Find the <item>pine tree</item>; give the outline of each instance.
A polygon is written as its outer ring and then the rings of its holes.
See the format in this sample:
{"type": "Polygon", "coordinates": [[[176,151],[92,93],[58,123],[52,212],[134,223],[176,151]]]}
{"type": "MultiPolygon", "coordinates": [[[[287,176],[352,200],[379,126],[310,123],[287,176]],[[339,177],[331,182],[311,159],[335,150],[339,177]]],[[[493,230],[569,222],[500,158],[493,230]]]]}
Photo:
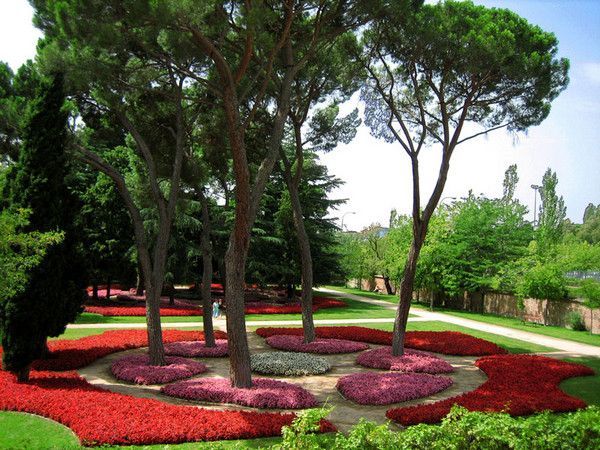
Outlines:
{"type": "Polygon", "coordinates": [[[83,266],[78,259],[77,246],[77,231],[73,224],[77,209],[77,204],[67,185],[69,177],[69,162],[65,152],[67,137],[67,113],[64,108],[63,80],[61,75],[55,75],[52,80],[41,88],[29,111],[18,162],[10,189],[12,206],[31,209],[30,224],[25,231],[63,231],[65,236],[62,243],[49,248],[42,262],[30,273],[27,285],[23,291],[0,305],[0,328],[2,332],[3,368],[16,374],[21,381],[28,380],[30,364],[45,354],[47,337],[63,334],[67,323],[74,321],[85,299],[83,266]]]}

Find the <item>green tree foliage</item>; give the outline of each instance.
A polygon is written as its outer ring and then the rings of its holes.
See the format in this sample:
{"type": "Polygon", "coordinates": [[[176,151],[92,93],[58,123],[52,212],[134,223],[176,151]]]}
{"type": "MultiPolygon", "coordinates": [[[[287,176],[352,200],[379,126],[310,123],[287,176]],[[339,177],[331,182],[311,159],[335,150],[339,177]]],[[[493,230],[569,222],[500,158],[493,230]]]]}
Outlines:
{"type": "MultiPolygon", "coordinates": [[[[61,232],[49,232],[43,233],[35,231],[29,232],[20,231],[29,225],[28,219],[30,211],[21,209],[14,212],[7,210],[0,211],[0,271],[3,275],[0,279],[0,305],[8,301],[24,290],[28,283],[30,273],[44,258],[47,248],[60,243],[65,235],[61,232]]],[[[0,311],[4,310],[5,306],[0,306],[0,311]]],[[[0,336],[2,331],[0,327],[0,336]]]]}
{"type": "Polygon", "coordinates": [[[21,377],[27,378],[30,363],[41,356],[45,348],[47,337],[61,335],[64,331],[67,323],[74,321],[86,296],[83,266],[77,252],[78,231],[73,224],[73,218],[77,215],[78,205],[67,184],[70,176],[70,165],[65,152],[67,136],[67,113],[65,109],[62,76],[57,74],[40,92],[30,111],[24,133],[23,142],[13,182],[10,187],[12,205],[30,209],[29,225],[24,231],[54,232],[61,231],[65,234],[63,242],[47,249],[44,259],[30,272],[28,283],[23,291],[5,302],[0,313],[3,335],[2,344],[4,349],[3,362],[5,368],[19,373],[21,377]]]}
{"type": "Polygon", "coordinates": [[[537,234],[537,238],[540,244],[540,249],[543,253],[560,242],[564,233],[564,223],[566,215],[566,207],[562,196],[558,196],[556,189],[558,183],[558,179],[555,172],[548,168],[543,177],[540,191],[541,203],[539,210],[539,214],[537,234]]]}
{"type": "Polygon", "coordinates": [[[584,213],[583,222],[577,233],[578,238],[591,244],[600,244],[600,204],[596,206],[590,203],[586,208],[584,213]]]}
{"type": "Polygon", "coordinates": [[[545,32],[509,10],[478,6],[469,1],[446,1],[441,3],[423,5],[415,14],[407,14],[404,2],[394,2],[380,20],[376,20],[364,34],[363,52],[360,56],[369,79],[360,93],[365,105],[365,122],[371,129],[372,134],[389,142],[397,142],[410,159],[413,178],[413,203],[412,207],[413,237],[400,290],[400,301],[393,342],[393,354],[401,354],[419,256],[426,237],[429,223],[442,194],[448,175],[451,157],[457,145],[497,129],[519,132],[540,123],[548,116],[551,102],[567,85],[568,60],[556,58],[557,40],[553,34],[545,32]],[[422,203],[419,169],[419,156],[422,150],[431,145],[437,145],[442,152],[438,174],[430,199],[422,203]]]}

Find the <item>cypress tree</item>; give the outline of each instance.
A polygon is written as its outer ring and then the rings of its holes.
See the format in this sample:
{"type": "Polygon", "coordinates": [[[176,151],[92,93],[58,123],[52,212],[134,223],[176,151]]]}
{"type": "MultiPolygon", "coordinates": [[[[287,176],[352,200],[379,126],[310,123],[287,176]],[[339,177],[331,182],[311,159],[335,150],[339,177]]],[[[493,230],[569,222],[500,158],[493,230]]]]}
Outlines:
{"type": "Polygon", "coordinates": [[[61,75],[54,75],[52,80],[41,86],[36,99],[29,110],[15,175],[10,187],[11,203],[13,207],[27,208],[31,210],[30,222],[27,231],[63,231],[65,235],[63,242],[49,248],[42,262],[31,272],[27,286],[20,294],[0,305],[0,328],[2,332],[3,368],[16,374],[20,381],[28,380],[30,366],[33,361],[45,355],[47,338],[60,335],[65,331],[66,324],[75,320],[85,298],[83,265],[79,259],[77,249],[77,231],[74,225],[77,212],[77,203],[67,184],[69,177],[69,161],[65,152],[68,135],[67,126],[68,114],[64,107],[63,79],[61,75]]]}

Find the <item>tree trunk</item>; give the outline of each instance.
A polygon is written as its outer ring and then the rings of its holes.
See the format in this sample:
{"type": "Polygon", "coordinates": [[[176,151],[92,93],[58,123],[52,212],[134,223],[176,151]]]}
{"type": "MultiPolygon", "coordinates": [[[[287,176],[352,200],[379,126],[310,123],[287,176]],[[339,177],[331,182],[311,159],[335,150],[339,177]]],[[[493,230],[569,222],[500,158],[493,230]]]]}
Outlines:
{"type": "Polygon", "coordinates": [[[423,243],[424,238],[417,240],[413,239],[404,270],[404,275],[401,282],[399,292],[399,305],[397,309],[394,325],[394,330],[392,344],[392,354],[395,356],[402,356],[404,353],[404,344],[408,317],[412,299],[412,295],[417,264],[419,254],[423,243]]]}
{"type": "Polygon", "coordinates": [[[227,309],[226,319],[230,360],[230,379],[233,387],[242,388],[248,388],[252,386],[250,362],[250,354],[248,346],[245,321],[244,302],[244,280],[247,249],[238,249],[231,242],[225,257],[225,262],[227,273],[227,288],[225,305],[227,309]]]}
{"type": "Polygon", "coordinates": [[[136,283],[136,288],[135,292],[137,296],[141,296],[144,295],[144,276],[143,271],[141,267],[141,265],[138,260],[137,278],[136,283]]]}
{"type": "Polygon", "coordinates": [[[24,383],[29,382],[29,378],[31,366],[30,364],[20,369],[14,372],[13,372],[17,379],[18,384],[19,383],[24,383]]]}
{"type": "Polygon", "coordinates": [[[106,296],[106,300],[109,301],[110,301],[111,291],[111,280],[109,277],[107,281],[106,296]]]}
{"type": "Polygon", "coordinates": [[[212,249],[210,236],[211,230],[210,218],[207,201],[203,194],[201,195],[202,211],[202,220],[203,224],[201,236],[201,248],[203,264],[203,268],[201,290],[201,297],[203,308],[203,325],[205,344],[206,347],[215,347],[215,341],[213,325],[212,310],[212,301],[211,290],[213,266],[212,261],[212,249]]]}
{"type": "Polygon", "coordinates": [[[146,318],[150,365],[161,366],[166,365],[162,336],[162,332],[160,316],[160,287],[151,283],[146,283],[146,318]]]}
{"type": "Polygon", "coordinates": [[[287,182],[293,213],[294,225],[296,230],[301,259],[301,286],[302,290],[301,297],[302,319],[304,334],[304,342],[309,343],[314,341],[316,337],[313,316],[313,264],[309,238],[305,228],[301,202],[299,196],[298,187],[291,179],[288,172],[285,178],[287,182]]]}
{"type": "Polygon", "coordinates": [[[99,301],[98,300],[98,283],[96,282],[93,283],[92,296],[92,300],[95,302],[99,301]]]}
{"type": "Polygon", "coordinates": [[[389,295],[393,294],[394,292],[390,282],[390,278],[387,276],[383,276],[383,278],[386,290],[386,293],[389,295]]]}

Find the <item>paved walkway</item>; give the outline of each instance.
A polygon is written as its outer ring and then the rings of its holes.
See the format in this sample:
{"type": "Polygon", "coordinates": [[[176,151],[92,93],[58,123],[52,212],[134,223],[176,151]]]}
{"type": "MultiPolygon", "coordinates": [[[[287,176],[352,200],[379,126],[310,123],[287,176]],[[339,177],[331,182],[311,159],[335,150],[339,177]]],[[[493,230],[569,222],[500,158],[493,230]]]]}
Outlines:
{"type": "MultiPolygon", "coordinates": [[[[600,347],[563,339],[546,336],[535,333],[505,327],[453,316],[446,314],[433,312],[421,309],[411,308],[411,314],[415,315],[422,320],[435,321],[450,323],[464,327],[523,341],[529,342],[556,349],[569,355],[590,356],[600,357],[600,347]]],[[[330,289],[320,289],[321,291],[335,294],[344,297],[363,302],[382,306],[388,309],[396,310],[396,305],[385,301],[371,299],[330,289]]]]}

